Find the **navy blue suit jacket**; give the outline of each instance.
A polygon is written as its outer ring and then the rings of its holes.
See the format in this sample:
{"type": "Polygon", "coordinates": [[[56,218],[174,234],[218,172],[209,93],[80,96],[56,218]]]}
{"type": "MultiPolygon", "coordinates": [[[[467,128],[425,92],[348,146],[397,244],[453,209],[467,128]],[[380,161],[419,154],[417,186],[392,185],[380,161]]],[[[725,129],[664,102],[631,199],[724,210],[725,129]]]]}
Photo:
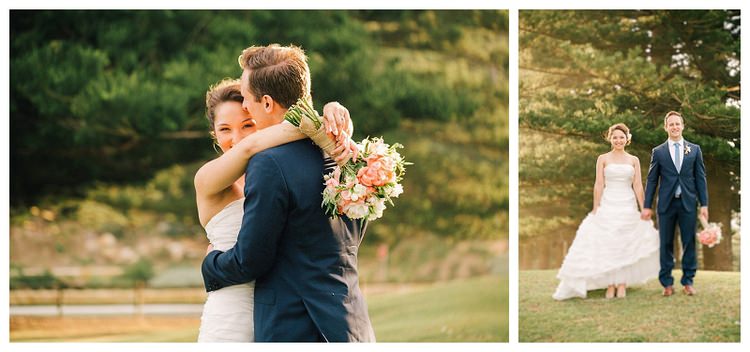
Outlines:
{"type": "Polygon", "coordinates": [[[682,155],[682,163],[679,174],[671,157],[668,141],[652,149],[651,161],[647,177],[644,204],[644,208],[652,208],[653,201],[657,185],[659,189],[657,206],[658,212],[662,213],[666,211],[672,198],[673,199],[678,183],[681,187],[681,200],[685,211],[692,212],[696,211],[698,201],[703,206],[708,206],[708,197],[705,173],[705,169],[700,146],[684,140],[685,148],[690,148],[690,152],[682,155]]]}
{"type": "Polygon", "coordinates": [[[207,255],[202,264],[202,273],[207,291],[255,280],[255,295],[254,318],[256,341],[327,341],[331,342],[374,341],[374,334],[370,322],[365,301],[358,284],[357,257],[358,247],[364,234],[359,221],[352,221],[345,217],[330,219],[321,208],[324,170],[324,162],[320,149],[309,140],[305,139],[266,150],[255,155],[247,165],[244,211],[240,232],[235,247],[225,252],[213,251],[207,255]]]}

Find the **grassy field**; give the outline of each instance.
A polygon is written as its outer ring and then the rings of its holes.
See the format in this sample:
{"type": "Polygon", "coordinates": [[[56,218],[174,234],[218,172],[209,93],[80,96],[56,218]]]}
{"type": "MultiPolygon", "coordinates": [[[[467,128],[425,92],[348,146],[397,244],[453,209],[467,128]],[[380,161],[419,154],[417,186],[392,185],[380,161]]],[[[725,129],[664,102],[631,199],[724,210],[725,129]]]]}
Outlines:
{"type": "Polygon", "coordinates": [[[195,341],[197,337],[197,331],[200,321],[198,317],[133,317],[129,316],[113,317],[22,317],[10,316],[10,342],[172,342],[195,341]]]}
{"type": "MultiPolygon", "coordinates": [[[[428,285],[416,285],[409,288],[400,287],[389,290],[368,290],[369,311],[378,341],[385,342],[410,341],[414,342],[467,341],[508,341],[508,277],[490,276],[428,285]]],[[[199,317],[145,317],[10,317],[10,342],[75,341],[100,342],[185,342],[196,341],[199,317]]]]}
{"type": "MultiPolygon", "coordinates": [[[[675,287],[678,291],[673,297],[661,297],[661,287],[656,278],[643,287],[629,288],[625,299],[604,300],[604,290],[589,291],[588,299],[574,299],[558,302],[551,297],[558,283],[555,270],[521,271],[519,275],[519,341],[524,342],[740,342],[740,272],[721,272],[699,271],[695,280],[698,295],[690,297],[683,294],[679,285],[675,287]]],[[[674,275],[678,281],[681,273],[675,270],[674,275]]]]}
{"type": "Polygon", "coordinates": [[[456,341],[497,342],[508,341],[508,282],[506,278],[494,277],[456,281],[446,284],[442,284],[408,293],[390,294],[368,298],[369,311],[378,341],[385,342],[452,342],[456,341]]]}
{"type": "MultiPolygon", "coordinates": [[[[67,289],[62,291],[61,304],[70,305],[111,304],[128,304],[135,301],[135,291],[131,289],[67,289]]],[[[200,304],[205,302],[206,296],[205,288],[163,288],[157,289],[149,288],[143,289],[142,294],[143,303],[148,304],[170,303],[175,304],[200,304]]],[[[9,296],[10,305],[55,305],[58,293],[56,290],[44,290],[19,289],[10,291],[9,296]]]]}

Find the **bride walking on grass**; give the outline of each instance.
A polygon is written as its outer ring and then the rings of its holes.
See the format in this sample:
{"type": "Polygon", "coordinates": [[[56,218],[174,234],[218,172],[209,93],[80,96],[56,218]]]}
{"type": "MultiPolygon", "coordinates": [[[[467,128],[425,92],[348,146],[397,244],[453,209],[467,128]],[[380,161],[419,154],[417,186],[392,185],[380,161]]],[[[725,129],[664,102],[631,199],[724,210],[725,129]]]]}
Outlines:
{"type": "Polygon", "coordinates": [[[642,284],[658,275],[659,267],[659,236],[651,220],[641,220],[639,208],[643,210],[644,194],[639,159],[625,151],[625,147],[630,144],[632,137],[626,124],[618,123],[609,128],[606,138],[611,145],[611,151],[598,157],[596,165],[596,179],[593,192],[593,208],[583,221],[557,275],[560,282],[553,296],[557,301],[575,297],[586,298],[589,290],[607,288],[605,298],[625,298],[627,286],[642,284]]]}

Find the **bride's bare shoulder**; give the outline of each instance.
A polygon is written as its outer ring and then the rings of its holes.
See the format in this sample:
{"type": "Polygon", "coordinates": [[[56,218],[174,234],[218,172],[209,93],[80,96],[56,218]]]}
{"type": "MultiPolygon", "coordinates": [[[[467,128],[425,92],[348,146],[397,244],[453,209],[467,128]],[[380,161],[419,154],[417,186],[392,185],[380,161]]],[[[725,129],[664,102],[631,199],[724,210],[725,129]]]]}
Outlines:
{"type": "Polygon", "coordinates": [[[639,158],[636,156],[632,154],[628,153],[628,155],[630,159],[630,161],[636,164],[640,163],[639,162],[639,158]]]}
{"type": "Polygon", "coordinates": [[[600,163],[605,163],[608,161],[610,154],[610,152],[606,152],[608,153],[600,154],[597,159],[597,164],[600,163]]]}

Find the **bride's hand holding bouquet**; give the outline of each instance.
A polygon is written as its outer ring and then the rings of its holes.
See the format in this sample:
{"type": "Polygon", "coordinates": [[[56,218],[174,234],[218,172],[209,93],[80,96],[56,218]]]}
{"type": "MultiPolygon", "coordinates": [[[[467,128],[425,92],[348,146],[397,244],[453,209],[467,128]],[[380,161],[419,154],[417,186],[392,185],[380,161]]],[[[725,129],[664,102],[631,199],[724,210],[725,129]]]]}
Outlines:
{"type": "MultiPolygon", "coordinates": [[[[397,143],[390,145],[385,143],[382,138],[367,138],[355,144],[355,158],[341,162],[345,158],[337,158],[338,166],[330,173],[324,176],[326,186],[323,192],[323,207],[329,216],[345,215],[352,219],[374,220],[382,217],[387,202],[393,206],[392,198],[397,198],[404,190],[400,182],[405,174],[405,166],[411,164],[403,159],[396,149],[404,147],[397,143]]],[[[328,134],[321,118],[306,99],[301,99],[290,108],[284,118],[298,128],[331,156],[335,150],[343,147],[336,148],[336,144],[328,134]]]]}

